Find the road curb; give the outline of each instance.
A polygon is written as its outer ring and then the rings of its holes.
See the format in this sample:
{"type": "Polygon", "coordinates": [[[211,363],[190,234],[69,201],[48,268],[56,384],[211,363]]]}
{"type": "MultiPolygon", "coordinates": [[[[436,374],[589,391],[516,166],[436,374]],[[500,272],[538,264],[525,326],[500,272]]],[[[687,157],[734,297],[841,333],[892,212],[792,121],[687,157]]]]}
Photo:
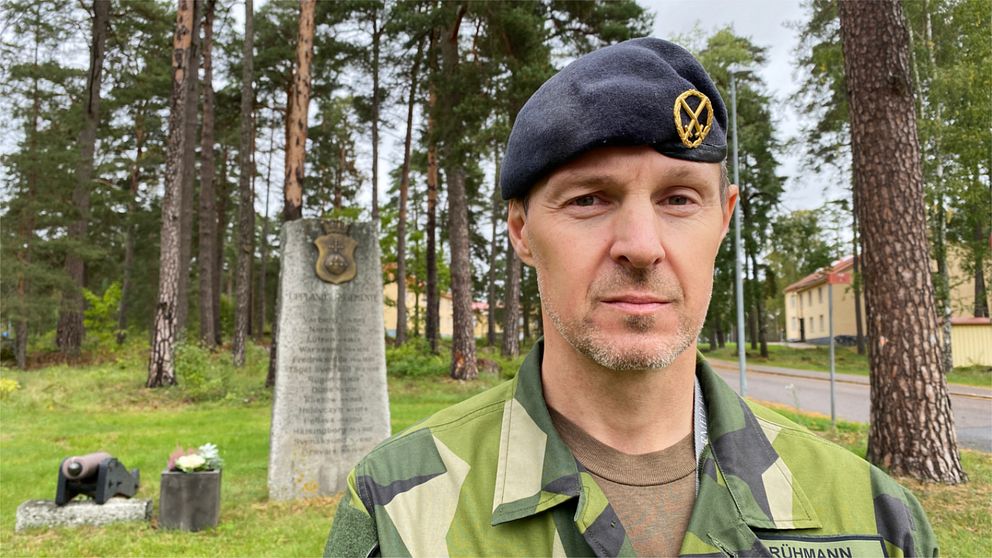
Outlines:
{"type": "MultiPolygon", "coordinates": [[[[793,369],[760,365],[747,365],[747,372],[787,377],[806,378],[825,381],[829,381],[829,373],[827,372],[793,369]]],[[[992,401],[992,390],[982,388],[957,384],[948,384],[948,388],[951,395],[976,399],[992,401]]],[[[835,382],[852,384],[869,385],[869,378],[865,376],[837,373],[835,377],[835,382]]],[[[714,359],[706,359],[711,366],[727,370],[738,370],[737,362],[714,359]]]]}

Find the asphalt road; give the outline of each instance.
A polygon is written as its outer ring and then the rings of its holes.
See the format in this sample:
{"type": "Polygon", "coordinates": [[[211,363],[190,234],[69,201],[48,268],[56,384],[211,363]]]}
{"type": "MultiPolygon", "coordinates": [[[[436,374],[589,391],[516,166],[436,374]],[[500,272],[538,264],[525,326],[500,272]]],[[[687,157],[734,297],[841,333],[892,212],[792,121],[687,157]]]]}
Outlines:
{"type": "MultiPolygon", "coordinates": [[[[752,399],[789,405],[803,411],[811,411],[830,416],[830,386],[828,374],[823,373],[764,366],[748,365],[747,382],[747,396],[752,399]]],[[[992,453],[992,390],[968,386],[950,385],[951,401],[960,446],[992,453]]],[[[867,377],[843,374],[838,374],[835,388],[836,398],[835,405],[836,417],[841,420],[869,423],[869,386],[867,377]]],[[[711,366],[739,393],[739,374],[736,362],[709,360],[711,366]]]]}

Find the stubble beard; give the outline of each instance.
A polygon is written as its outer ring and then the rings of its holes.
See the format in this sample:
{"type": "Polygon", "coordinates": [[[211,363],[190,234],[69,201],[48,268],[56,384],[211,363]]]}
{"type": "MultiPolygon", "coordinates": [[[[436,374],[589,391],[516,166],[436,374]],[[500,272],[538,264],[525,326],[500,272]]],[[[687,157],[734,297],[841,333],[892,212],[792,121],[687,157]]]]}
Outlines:
{"type": "Polygon", "coordinates": [[[615,371],[629,371],[668,368],[687,349],[691,346],[701,330],[704,316],[694,320],[686,311],[682,289],[676,282],[651,274],[650,270],[619,268],[616,274],[594,285],[593,292],[616,292],[627,286],[636,286],[640,289],[664,294],[678,307],[676,332],[671,336],[660,336],[650,334],[657,321],[655,316],[628,316],[624,318],[624,326],[631,333],[656,338],[657,342],[635,347],[619,346],[612,340],[602,335],[602,331],[587,318],[565,320],[550,297],[544,295],[549,292],[539,272],[537,278],[543,307],[558,333],[578,352],[604,368],[615,371]]]}

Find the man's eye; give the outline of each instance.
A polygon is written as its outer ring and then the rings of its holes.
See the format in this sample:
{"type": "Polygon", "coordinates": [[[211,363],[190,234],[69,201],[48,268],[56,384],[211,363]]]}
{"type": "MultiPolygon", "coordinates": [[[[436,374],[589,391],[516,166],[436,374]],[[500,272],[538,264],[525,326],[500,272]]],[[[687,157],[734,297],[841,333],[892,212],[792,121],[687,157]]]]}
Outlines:
{"type": "Polygon", "coordinates": [[[590,195],[586,195],[575,198],[572,202],[574,205],[582,207],[587,207],[591,206],[595,204],[596,200],[595,196],[590,195]]]}
{"type": "Polygon", "coordinates": [[[676,195],[668,198],[668,205],[682,206],[690,204],[691,200],[686,196],[676,195]]]}

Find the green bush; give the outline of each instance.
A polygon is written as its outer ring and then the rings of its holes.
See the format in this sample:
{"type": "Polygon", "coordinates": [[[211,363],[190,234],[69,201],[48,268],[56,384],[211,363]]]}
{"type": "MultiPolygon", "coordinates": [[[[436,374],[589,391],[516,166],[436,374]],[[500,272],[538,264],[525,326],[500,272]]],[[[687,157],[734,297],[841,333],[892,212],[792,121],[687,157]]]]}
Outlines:
{"type": "Polygon", "coordinates": [[[83,294],[87,304],[84,314],[84,326],[86,334],[86,344],[93,346],[99,351],[103,352],[111,350],[116,346],[116,340],[118,332],[118,313],[121,297],[121,287],[119,282],[113,282],[100,297],[88,289],[83,288],[83,294]]]}
{"type": "Polygon", "coordinates": [[[178,384],[186,399],[195,402],[221,399],[226,395],[232,368],[231,364],[219,362],[209,350],[194,342],[184,342],[178,345],[175,355],[175,366],[178,384]]]}
{"type": "Polygon", "coordinates": [[[431,353],[429,345],[425,338],[413,338],[400,347],[388,346],[386,350],[387,369],[389,375],[401,377],[442,376],[448,373],[450,366],[450,356],[444,351],[436,355],[431,353]]]}

